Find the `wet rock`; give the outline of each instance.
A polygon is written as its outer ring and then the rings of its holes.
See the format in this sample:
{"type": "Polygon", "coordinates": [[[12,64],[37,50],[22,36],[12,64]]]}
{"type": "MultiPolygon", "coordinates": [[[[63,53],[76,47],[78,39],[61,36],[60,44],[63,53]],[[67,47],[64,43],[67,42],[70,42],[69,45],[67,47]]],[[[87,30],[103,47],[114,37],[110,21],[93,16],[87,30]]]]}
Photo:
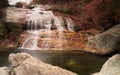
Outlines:
{"type": "Polygon", "coordinates": [[[15,6],[15,7],[20,8],[24,7],[23,6],[22,2],[17,2],[15,6]]]}
{"type": "Polygon", "coordinates": [[[0,75],[9,75],[9,68],[7,67],[0,67],[0,75]]]}
{"type": "MultiPolygon", "coordinates": [[[[39,35],[38,40],[38,47],[45,49],[44,48],[46,47],[50,49],[48,50],[60,50],[58,49],[63,50],[83,50],[85,45],[87,41],[87,37],[88,38],[86,34],[84,33],[77,32],[63,31],[62,33],[56,30],[52,30],[50,33],[46,32],[40,32],[41,35],[39,35]],[[48,46],[49,44],[49,48],[48,46]],[[46,43],[48,44],[45,44],[46,43]]],[[[23,32],[20,36],[19,41],[18,43],[20,47],[21,47],[27,37],[28,33],[28,31],[23,32]]]]}
{"type": "Polygon", "coordinates": [[[93,74],[94,75],[120,75],[120,54],[117,54],[113,56],[107,60],[107,61],[103,66],[100,72],[93,74]]]}
{"type": "Polygon", "coordinates": [[[56,66],[53,66],[49,64],[44,63],[36,58],[29,55],[30,54],[22,53],[18,53],[16,54],[10,54],[9,58],[9,62],[10,61],[13,68],[13,73],[14,71],[15,75],[78,75],[74,73],[69,71],[56,66]]]}
{"type": "Polygon", "coordinates": [[[96,35],[101,33],[103,31],[95,28],[90,28],[90,29],[78,31],[80,32],[87,33],[87,34],[95,36],[96,35]]]}
{"type": "Polygon", "coordinates": [[[21,23],[21,24],[25,23],[24,20],[28,11],[30,10],[28,9],[19,8],[13,7],[7,7],[5,10],[6,15],[5,20],[5,22],[10,22],[17,23],[21,23]]]}
{"type": "Polygon", "coordinates": [[[33,5],[27,5],[26,8],[31,9],[35,8],[35,6],[33,5]]]}
{"type": "Polygon", "coordinates": [[[114,27],[102,33],[90,38],[89,40],[88,38],[88,41],[85,47],[85,51],[90,52],[96,54],[101,54],[99,55],[108,54],[114,52],[120,49],[120,24],[118,25],[117,25],[114,27]]]}

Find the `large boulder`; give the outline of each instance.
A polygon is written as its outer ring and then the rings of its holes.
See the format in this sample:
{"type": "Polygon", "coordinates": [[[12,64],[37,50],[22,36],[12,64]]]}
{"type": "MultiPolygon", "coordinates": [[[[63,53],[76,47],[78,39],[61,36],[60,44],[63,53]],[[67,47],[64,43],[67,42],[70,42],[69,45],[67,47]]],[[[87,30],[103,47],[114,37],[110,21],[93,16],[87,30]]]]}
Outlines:
{"type": "Polygon", "coordinates": [[[9,59],[10,62],[13,68],[12,69],[11,73],[13,74],[14,73],[16,75],[78,75],[74,73],[69,71],[56,66],[52,66],[52,65],[44,63],[38,59],[29,55],[30,54],[22,53],[19,53],[15,54],[10,54],[9,59]]]}
{"type": "Polygon", "coordinates": [[[102,33],[90,38],[89,40],[88,38],[88,42],[87,42],[85,47],[85,51],[94,53],[95,54],[99,54],[103,55],[104,54],[108,54],[114,52],[115,52],[115,51],[120,49],[120,24],[118,25],[117,25],[110,29],[102,33]]]}
{"type": "Polygon", "coordinates": [[[9,68],[7,67],[0,67],[0,75],[9,75],[9,68]]]}
{"type": "Polygon", "coordinates": [[[112,57],[108,59],[108,60],[103,66],[100,72],[98,73],[92,74],[95,75],[120,75],[120,54],[117,54],[112,57]]]}

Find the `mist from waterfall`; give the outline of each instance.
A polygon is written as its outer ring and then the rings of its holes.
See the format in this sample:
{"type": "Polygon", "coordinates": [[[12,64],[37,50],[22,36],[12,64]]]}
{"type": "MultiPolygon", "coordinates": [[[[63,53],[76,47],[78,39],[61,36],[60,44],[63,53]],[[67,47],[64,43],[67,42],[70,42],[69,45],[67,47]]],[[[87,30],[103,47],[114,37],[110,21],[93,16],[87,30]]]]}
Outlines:
{"type": "Polygon", "coordinates": [[[52,35],[53,34],[52,30],[52,26],[55,26],[57,31],[58,31],[58,32],[57,36],[54,37],[57,41],[57,47],[53,49],[63,50],[62,49],[62,43],[64,34],[63,34],[64,32],[63,31],[67,30],[73,32],[74,30],[74,23],[71,18],[68,17],[67,19],[66,16],[63,20],[63,17],[59,16],[55,16],[52,11],[46,10],[41,6],[39,6],[35,8],[28,12],[26,17],[25,20],[25,21],[27,25],[27,30],[28,28],[27,33],[28,33],[26,38],[25,39],[25,40],[20,48],[22,48],[32,50],[49,50],[54,48],[51,48],[51,43],[50,39],[51,41],[53,37],[52,35]],[[66,25],[67,23],[67,27],[65,27],[65,23],[66,25]],[[66,24],[64,21],[65,18],[66,22],[66,24]]]}

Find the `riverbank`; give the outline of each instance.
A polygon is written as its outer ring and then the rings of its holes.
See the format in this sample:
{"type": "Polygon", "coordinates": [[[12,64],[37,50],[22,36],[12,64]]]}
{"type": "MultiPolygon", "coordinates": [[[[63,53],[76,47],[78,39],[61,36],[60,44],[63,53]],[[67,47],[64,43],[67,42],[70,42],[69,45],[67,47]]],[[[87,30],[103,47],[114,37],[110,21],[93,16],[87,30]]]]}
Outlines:
{"type": "Polygon", "coordinates": [[[10,63],[8,61],[8,57],[10,53],[27,53],[33,56],[38,58],[42,61],[46,63],[48,63],[55,66],[59,66],[60,67],[71,71],[76,73],[80,75],[88,75],[96,72],[99,71],[102,66],[106,60],[107,60],[108,56],[99,56],[87,53],[80,51],[56,51],[52,50],[54,51],[50,50],[46,51],[45,50],[43,51],[35,50],[29,51],[31,50],[17,49],[9,49],[8,51],[4,52],[0,52],[0,62],[1,60],[0,65],[1,63],[0,67],[5,66],[10,66],[10,63]],[[97,62],[94,62],[95,61],[97,62]]]}

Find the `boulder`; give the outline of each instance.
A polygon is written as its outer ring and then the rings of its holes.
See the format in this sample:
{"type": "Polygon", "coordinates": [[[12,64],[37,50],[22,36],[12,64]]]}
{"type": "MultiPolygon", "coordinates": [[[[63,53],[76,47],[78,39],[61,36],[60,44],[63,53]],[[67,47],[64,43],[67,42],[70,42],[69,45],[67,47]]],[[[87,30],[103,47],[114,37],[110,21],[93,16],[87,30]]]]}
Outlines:
{"type": "Polygon", "coordinates": [[[22,2],[17,2],[15,6],[15,7],[20,8],[24,7],[23,6],[22,2]]]}
{"type": "Polygon", "coordinates": [[[93,74],[94,75],[120,75],[120,54],[117,54],[113,56],[107,60],[107,61],[103,66],[100,72],[93,74]]]}
{"type": "Polygon", "coordinates": [[[12,73],[13,71],[15,75],[78,75],[74,73],[69,71],[56,66],[53,66],[49,64],[44,63],[35,57],[32,57],[31,55],[24,53],[18,53],[16,54],[10,54],[9,56],[9,60],[13,68],[12,69],[12,73]]]}
{"type": "Polygon", "coordinates": [[[88,39],[88,43],[87,41],[85,48],[85,51],[90,52],[95,54],[99,54],[102,55],[111,53],[116,51],[120,49],[120,24],[118,25],[117,25],[110,29],[102,33],[88,39]]]}
{"type": "Polygon", "coordinates": [[[9,75],[9,68],[7,67],[0,67],[0,75],[9,75]]]}

